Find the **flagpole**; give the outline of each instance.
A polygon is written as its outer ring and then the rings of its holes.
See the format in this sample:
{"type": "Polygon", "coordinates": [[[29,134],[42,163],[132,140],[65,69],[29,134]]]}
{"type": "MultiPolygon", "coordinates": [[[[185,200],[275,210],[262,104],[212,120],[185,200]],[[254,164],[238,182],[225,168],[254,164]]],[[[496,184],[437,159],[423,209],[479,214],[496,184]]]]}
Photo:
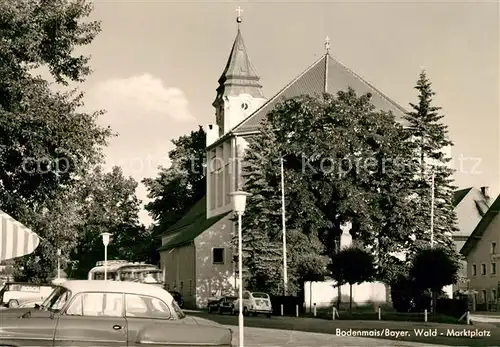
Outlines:
{"type": "Polygon", "coordinates": [[[430,231],[430,244],[431,248],[433,248],[434,242],[434,207],[435,201],[434,203],[435,197],[435,174],[433,166],[431,169],[432,170],[431,183],[431,210],[430,231]]]}
{"type": "Polygon", "coordinates": [[[282,205],[282,223],[283,245],[283,272],[284,292],[284,296],[287,296],[287,259],[286,238],[286,223],[285,212],[286,214],[285,207],[285,198],[284,175],[284,169],[283,158],[284,157],[280,156],[281,181],[282,205]]]}

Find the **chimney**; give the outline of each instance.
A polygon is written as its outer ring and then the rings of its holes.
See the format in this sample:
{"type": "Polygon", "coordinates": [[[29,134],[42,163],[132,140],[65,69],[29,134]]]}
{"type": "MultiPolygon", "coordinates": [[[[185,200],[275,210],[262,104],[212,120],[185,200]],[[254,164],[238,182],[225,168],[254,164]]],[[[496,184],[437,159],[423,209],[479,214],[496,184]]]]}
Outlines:
{"type": "Polygon", "coordinates": [[[485,186],[484,186],[480,188],[482,194],[485,198],[487,200],[490,198],[489,193],[489,187],[485,186]]]}
{"type": "Polygon", "coordinates": [[[219,137],[219,127],[215,124],[209,124],[205,127],[206,137],[206,145],[207,147],[216,142],[219,137]]]}

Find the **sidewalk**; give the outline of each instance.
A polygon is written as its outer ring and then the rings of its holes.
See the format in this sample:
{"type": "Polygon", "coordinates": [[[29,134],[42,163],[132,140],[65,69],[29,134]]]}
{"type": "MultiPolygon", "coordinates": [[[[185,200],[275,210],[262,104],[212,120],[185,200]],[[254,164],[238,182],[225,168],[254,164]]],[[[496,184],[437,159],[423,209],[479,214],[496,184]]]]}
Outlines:
{"type": "MultiPolygon", "coordinates": [[[[319,347],[344,346],[349,347],[369,346],[392,347],[405,347],[409,346],[418,347],[441,347],[443,346],[413,342],[407,342],[399,340],[386,340],[369,338],[355,337],[343,337],[330,334],[312,333],[296,331],[245,327],[245,347],[299,347],[310,346],[319,347]]],[[[233,346],[238,346],[238,328],[234,326],[226,326],[233,330],[233,346]]]]}

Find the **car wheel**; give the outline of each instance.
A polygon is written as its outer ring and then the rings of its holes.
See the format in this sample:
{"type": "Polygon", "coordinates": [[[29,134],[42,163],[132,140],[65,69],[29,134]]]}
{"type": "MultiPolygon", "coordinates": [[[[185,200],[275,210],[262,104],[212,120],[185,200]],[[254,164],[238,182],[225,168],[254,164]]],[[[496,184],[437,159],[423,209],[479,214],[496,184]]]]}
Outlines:
{"type": "Polygon", "coordinates": [[[269,313],[265,315],[268,317],[266,318],[271,318],[271,314],[269,313]]]}
{"type": "Polygon", "coordinates": [[[19,302],[16,300],[10,300],[8,303],[8,307],[11,308],[17,308],[19,306],[19,302]]]}

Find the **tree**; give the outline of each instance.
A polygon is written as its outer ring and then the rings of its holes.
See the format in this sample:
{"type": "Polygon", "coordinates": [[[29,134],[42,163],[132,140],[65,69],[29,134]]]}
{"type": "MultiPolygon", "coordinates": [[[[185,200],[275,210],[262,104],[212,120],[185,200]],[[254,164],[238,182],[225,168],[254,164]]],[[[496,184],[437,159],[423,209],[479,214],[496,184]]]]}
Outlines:
{"type": "Polygon", "coordinates": [[[1,47],[0,58],[0,168],[0,208],[44,237],[36,253],[18,261],[25,265],[26,275],[33,279],[45,280],[54,269],[56,248],[53,242],[62,236],[53,237],[57,230],[69,244],[79,237],[72,231],[74,222],[70,218],[75,207],[71,202],[73,185],[83,176],[90,166],[102,161],[102,148],[112,134],[109,128],[100,127],[96,122],[101,110],[88,115],[79,109],[83,104],[83,94],[76,90],[53,92],[50,83],[41,77],[36,69],[43,69],[49,71],[57,84],[67,86],[71,82],[83,82],[90,72],[89,57],[74,54],[75,50],[91,43],[100,30],[99,22],[86,21],[92,10],[92,5],[85,1],[52,0],[48,1],[4,1],[0,2],[1,47]]]}
{"type": "Polygon", "coordinates": [[[338,287],[348,283],[350,286],[350,312],[352,312],[352,285],[361,283],[373,280],[376,273],[374,266],[375,260],[371,253],[363,249],[353,246],[342,249],[332,259],[329,268],[331,272],[331,276],[336,280],[338,287]]]}
{"type": "Polygon", "coordinates": [[[417,252],[413,259],[411,268],[410,269],[410,278],[413,280],[417,287],[423,290],[430,289],[432,292],[432,307],[435,311],[437,300],[437,295],[441,290],[445,286],[455,283],[458,278],[458,273],[460,265],[456,258],[450,255],[449,250],[445,249],[443,245],[438,247],[429,248],[424,248],[417,252]]]}
{"type": "Polygon", "coordinates": [[[150,241],[151,236],[147,229],[139,223],[138,215],[140,208],[140,202],[135,195],[137,183],[133,178],[124,177],[120,168],[115,166],[111,172],[104,173],[99,166],[87,175],[81,189],[81,200],[83,204],[81,211],[81,217],[83,222],[78,229],[81,238],[77,246],[71,251],[70,256],[73,261],[70,271],[72,276],[76,278],[86,278],[87,274],[97,261],[103,260],[104,250],[101,234],[107,231],[113,235],[108,248],[108,259],[122,259],[130,261],[145,261],[149,255],[149,249],[143,249],[150,241]]]}
{"type": "Polygon", "coordinates": [[[431,240],[429,231],[431,207],[431,181],[432,171],[434,175],[435,197],[433,238],[437,243],[445,246],[452,255],[457,256],[451,236],[457,230],[456,223],[457,219],[453,204],[453,195],[456,188],[453,184],[453,178],[454,170],[446,166],[451,159],[446,154],[446,149],[454,144],[449,140],[448,127],[442,122],[444,116],[439,113],[440,107],[433,106],[433,98],[435,94],[432,89],[432,85],[425,72],[422,71],[416,84],[415,88],[418,92],[418,104],[409,103],[412,109],[406,117],[409,125],[409,131],[414,141],[411,142],[415,154],[419,159],[419,170],[413,181],[416,198],[415,203],[425,207],[415,214],[415,218],[421,219],[423,228],[419,233],[425,237],[416,237],[421,240],[431,240]]]}
{"type": "Polygon", "coordinates": [[[16,219],[19,208],[26,204],[33,205],[45,199],[62,184],[68,184],[76,174],[81,173],[87,163],[97,162],[101,157],[100,149],[111,134],[109,130],[96,125],[96,118],[102,113],[86,114],[77,110],[82,104],[83,94],[76,91],[53,93],[48,82],[33,74],[34,68],[47,68],[58,83],[66,84],[70,81],[81,82],[89,74],[88,57],[72,55],[76,47],[90,44],[99,31],[99,23],[82,21],[91,13],[92,6],[84,1],[75,2],[62,0],[46,1],[0,1],[2,35],[2,46],[0,74],[0,146],[2,153],[0,164],[0,207],[16,219]]]}
{"type": "Polygon", "coordinates": [[[157,178],[149,178],[142,180],[148,191],[148,197],[153,200],[144,207],[154,219],[154,224],[152,232],[153,236],[156,240],[153,246],[155,251],[160,245],[160,241],[158,237],[162,233],[169,227],[180,219],[193,205],[197,201],[203,197],[206,193],[205,168],[204,168],[206,152],[206,134],[201,125],[198,130],[182,136],[172,142],[176,147],[168,153],[171,164],[168,168],[160,168],[157,178]]]}
{"type": "MultiPolygon", "coordinates": [[[[280,259],[281,204],[279,160],[283,155],[286,204],[286,224],[288,230],[297,230],[307,235],[313,235],[323,243],[323,254],[331,258],[338,252],[342,225],[352,223],[351,235],[377,257],[379,267],[393,266],[395,254],[413,246],[415,230],[421,230],[413,216],[419,206],[411,203],[412,189],[411,183],[414,173],[412,148],[408,143],[408,134],[389,112],[376,112],[370,101],[370,95],[357,96],[351,88],[335,95],[303,96],[285,100],[276,106],[263,123],[260,134],[251,138],[246,152],[244,174],[246,191],[252,194],[244,218],[244,244],[248,245],[246,251],[248,264],[259,261],[264,268],[271,269],[280,259]]],[[[379,271],[381,275],[392,271],[379,271]]],[[[276,274],[266,270],[272,277],[276,274]]]]}
{"type": "Polygon", "coordinates": [[[81,207],[78,191],[74,185],[59,188],[55,195],[55,199],[47,199],[35,209],[26,208],[22,217],[23,220],[29,220],[31,228],[36,231],[40,238],[40,244],[32,255],[15,260],[15,276],[17,280],[35,282],[49,282],[56,274],[58,255],[58,248],[61,252],[60,262],[62,269],[66,267],[70,259],[68,254],[80,243],[80,237],[78,230],[83,221],[81,214],[81,207]]]}

